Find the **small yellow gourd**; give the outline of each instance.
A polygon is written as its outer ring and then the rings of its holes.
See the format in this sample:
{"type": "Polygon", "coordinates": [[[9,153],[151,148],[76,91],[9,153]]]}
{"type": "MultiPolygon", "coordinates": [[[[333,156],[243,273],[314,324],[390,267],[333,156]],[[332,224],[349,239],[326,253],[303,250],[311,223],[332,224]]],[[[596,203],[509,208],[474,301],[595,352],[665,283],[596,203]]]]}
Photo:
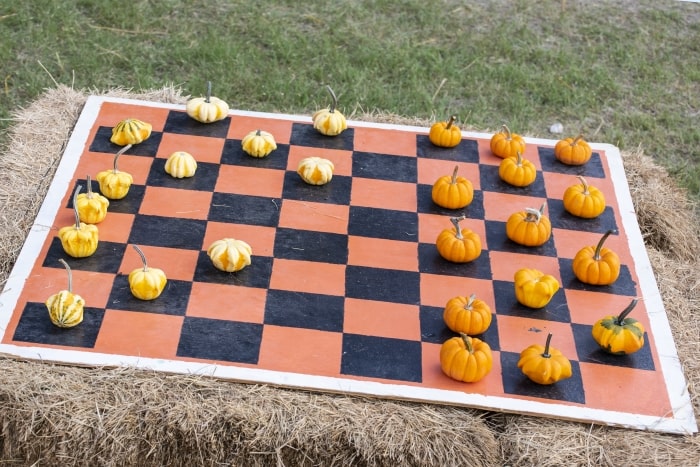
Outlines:
{"type": "Polygon", "coordinates": [[[175,178],[186,178],[194,176],[197,169],[197,162],[191,154],[184,151],[176,151],[170,155],[166,161],[164,169],[170,175],[175,178]]]}
{"type": "Polygon", "coordinates": [[[98,227],[92,224],[88,224],[81,222],[77,206],[77,198],[82,186],[78,185],[73,196],[73,203],[75,219],[75,224],[63,227],[58,232],[58,236],[65,252],[72,257],[77,258],[81,258],[90,256],[96,251],[99,241],[99,234],[98,227]]]}
{"type": "Polygon", "coordinates": [[[109,200],[100,194],[92,192],[92,183],[90,175],[86,175],[87,194],[82,193],[77,196],[77,205],[80,221],[89,224],[97,224],[101,222],[105,219],[109,205],[109,200]]]}
{"type": "Polygon", "coordinates": [[[250,132],[243,138],[241,143],[243,151],[252,157],[261,158],[268,156],[273,151],[277,148],[277,147],[274,137],[271,133],[259,129],[250,132]]]}
{"type": "Polygon", "coordinates": [[[327,159],[315,156],[302,159],[299,163],[297,170],[297,172],[306,183],[313,185],[323,185],[331,181],[333,175],[334,167],[333,162],[327,159]]]}
{"type": "Polygon", "coordinates": [[[152,130],[152,124],[133,118],[129,118],[119,122],[112,130],[111,142],[120,146],[138,144],[144,141],[150,137],[152,130]]]}
{"type": "Polygon", "coordinates": [[[206,96],[189,99],[186,104],[186,113],[192,118],[202,123],[212,123],[223,119],[228,116],[229,106],[224,100],[211,95],[212,87],[212,83],[208,80],[207,85],[206,96]]]}
{"type": "Polygon", "coordinates": [[[59,259],[66,269],[68,276],[68,288],[52,295],[46,300],[45,304],[48,310],[50,320],[55,325],[62,328],[71,328],[83,322],[85,301],[81,296],[72,292],[72,273],[70,268],[65,260],[59,259]]]}
{"type": "Polygon", "coordinates": [[[517,270],[514,276],[514,285],[516,298],[519,303],[530,308],[538,309],[546,306],[551,300],[560,287],[558,280],[552,276],[536,269],[530,268],[524,268],[517,270]]]}
{"type": "Polygon", "coordinates": [[[128,281],[132,295],[141,300],[152,300],[160,296],[167,283],[167,278],[163,270],[156,268],[148,267],[145,256],[138,246],[132,245],[138,254],[144,267],[132,270],[128,276],[128,281]]]}
{"type": "Polygon", "coordinates": [[[330,86],[326,86],[326,87],[332,98],[332,104],[327,108],[316,111],[312,116],[313,127],[322,134],[328,136],[336,136],[343,132],[347,127],[347,122],[345,116],[339,111],[337,109],[338,100],[334,92],[330,86]]]}
{"type": "Polygon", "coordinates": [[[236,272],[251,264],[252,247],[244,241],[231,238],[225,238],[213,242],[208,248],[207,253],[214,266],[221,271],[230,272],[236,272]]]}
{"type": "Polygon", "coordinates": [[[118,157],[133,146],[129,144],[116,153],[113,162],[113,169],[99,172],[96,177],[99,184],[101,193],[106,197],[113,200],[121,199],[126,196],[133,182],[133,177],[129,173],[118,170],[118,157]]]}

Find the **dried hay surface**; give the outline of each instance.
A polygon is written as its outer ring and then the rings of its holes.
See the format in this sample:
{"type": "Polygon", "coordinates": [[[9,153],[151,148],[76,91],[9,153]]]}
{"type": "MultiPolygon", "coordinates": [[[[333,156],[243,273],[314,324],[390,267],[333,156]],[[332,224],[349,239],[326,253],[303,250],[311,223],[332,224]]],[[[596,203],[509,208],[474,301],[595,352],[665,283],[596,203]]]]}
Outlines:
{"type": "MultiPolygon", "coordinates": [[[[459,408],[283,389],[262,385],[238,384],[199,376],[169,375],[130,368],[79,368],[0,358],[3,377],[0,387],[0,462],[22,465],[246,465],[437,465],[441,466],[552,465],[699,465],[700,443],[697,436],[677,436],[459,408]]],[[[692,396],[700,385],[700,330],[695,318],[700,312],[700,276],[697,272],[700,249],[693,206],[661,168],[640,152],[623,155],[630,187],[650,256],[666,306],[692,396]]],[[[0,155],[0,279],[3,286],[45,195],[57,163],[88,94],[105,95],[183,104],[186,99],[173,87],[138,93],[122,89],[82,92],[61,86],[50,90],[28,108],[17,112],[8,147],[0,155]]],[[[426,122],[389,115],[364,113],[351,118],[426,126],[426,122]]],[[[698,400],[692,400],[698,414],[698,400]]]]}

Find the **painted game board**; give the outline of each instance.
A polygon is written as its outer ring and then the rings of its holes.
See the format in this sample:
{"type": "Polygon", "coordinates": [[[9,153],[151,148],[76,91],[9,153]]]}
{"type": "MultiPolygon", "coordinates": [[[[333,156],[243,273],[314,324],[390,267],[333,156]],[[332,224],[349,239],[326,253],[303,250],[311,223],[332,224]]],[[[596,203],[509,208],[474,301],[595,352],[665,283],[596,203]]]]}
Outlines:
{"type": "Polygon", "coordinates": [[[538,169],[536,183],[524,189],[507,186],[497,177],[500,160],[489,152],[490,134],[466,133],[456,149],[435,148],[427,139],[427,128],[354,122],[339,137],[323,137],[312,128],[310,117],[233,111],[222,121],[204,125],[188,118],[182,106],[92,96],[85,105],[41,209],[0,299],[1,353],[24,358],[84,365],[130,365],[163,371],[202,374],[233,380],[514,412],[675,433],[698,431],[662,302],[637,225],[619,151],[613,146],[593,143],[594,157],[583,167],[561,165],[553,156],[554,140],[529,139],[525,155],[538,169]],[[65,255],[57,238],[57,229],[74,222],[70,197],[77,184],[85,185],[87,176],[109,168],[119,147],[109,142],[112,126],[130,116],[152,123],[152,136],[120,157],[120,169],[135,176],[127,198],[111,202],[106,220],[99,225],[100,245],[90,258],[74,259],[65,255]],[[481,336],[494,350],[494,368],[482,382],[467,384],[448,379],[439,368],[439,348],[452,336],[441,316],[448,298],[473,293],[488,303],[495,314],[490,328],[481,336]],[[620,311],[635,297],[644,297],[633,313],[647,328],[645,348],[625,358],[604,354],[590,336],[595,320],[620,311]],[[611,228],[618,232],[605,243],[623,259],[621,278],[610,287],[585,286],[572,276],[571,260],[580,247],[596,244],[602,233],[611,228]],[[554,333],[553,344],[572,360],[573,376],[550,387],[533,384],[516,368],[519,352],[532,343],[543,344],[548,332],[554,333]],[[440,230],[451,227],[449,216],[463,213],[468,217],[461,225],[480,234],[484,248],[477,261],[460,265],[444,261],[433,244],[440,230]],[[504,234],[507,216],[526,207],[539,207],[544,200],[553,226],[553,237],[541,247],[529,248],[513,244],[504,234]],[[532,311],[516,303],[512,275],[521,267],[537,268],[558,278],[563,287],[545,309],[532,311]],[[65,258],[73,270],[73,290],[87,300],[84,323],[65,330],[51,325],[44,303],[48,296],[66,287],[66,273],[58,259],[65,258]],[[603,191],[609,204],[599,219],[582,220],[565,213],[561,200],[565,188],[577,182],[578,174],[603,191]],[[451,173],[456,163],[475,188],[474,202],[456,213],[437,207],[431,200],[431,186],[438,177],[451,173]],[[142,248],[151,266],[162,268],[170,279],[164,293],[152,302],[131,297],[126,275],[141,263],[130,243],[142,248]],[[244,240],[254,248],[252,264],[236,274],[214,270],[205,252],[212,241],[228,236],[244,240]],[[299,159],[315,155],[333,160],[336,169],[330,185],[307,186],[295,172],[299,159]],[[241,138],[255,128],[272,132],[279,146],[268,158],[254,159],[241,151],[241,138]],[[188,151],[199,161],[195,177],[175,180],[164,172],[165,159],[174,151],[188,151]]]}

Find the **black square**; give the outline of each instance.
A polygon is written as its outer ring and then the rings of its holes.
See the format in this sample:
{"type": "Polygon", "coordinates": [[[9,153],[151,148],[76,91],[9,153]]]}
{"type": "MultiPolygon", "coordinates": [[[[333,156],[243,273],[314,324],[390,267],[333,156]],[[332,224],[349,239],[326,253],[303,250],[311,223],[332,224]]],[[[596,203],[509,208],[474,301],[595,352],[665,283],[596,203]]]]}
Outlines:
{"type": "MultiPolygon", "coordinates": [[[[634,353],[627,355],[614,355],[604,351],[592,337],[592,326],[588,325],[573,323],[572,328],[579,361],[583,362],[646,370],[654,371],[655,367],[648,341],[648,334],[645,332],[645,344],[641,349],[634,353]]],[[[602,319],[605,315],[616,314],[598,310],[602,319]]]]}
{"type": "Polygon", "coordinates": [[[550,220],[553,228],[592,232],[604,233],[608,230],[617,230],[617,225],[612,207],[606,206],[605,210],[598,217],[590,219],[581,218],[573,215],[566,211],[562,200],[548,198],[547,205],[550,220]]]}
{"type": "Polygon", "coordinates": [[[520,357],[518,353],[508,352],[500,352],[502,371],[502,377],[505,393],[510,394],[543,399],[558,400],[581,404],[585,404],[585,393],[581,376],[579,365],[578,361],[571,361],[572,371],[572,377],[562,380],[550,385],[543,385],[533,382],[526,376],[522,372],[517,366],[520,357]]]}
{"type": "Polygon", "coordinates": [[[418,248],[419,256],[419,272],[424,273],[475,278],[491,280],[492,276],[489,254],[488,250],[482,250],[480,256],[476,259],[467,263],[455,263],[447,260],[442,257],[434,244],[421,243],[418,248]]]}
{"type": "MultiPolygon", "coordinates": [[[[114,155],[121,150],[125,146],[120,146],[113,143],[109,140],[112,136],[112,127],[100,126],[97,131],[96,135],[89,148],[90,152],[99,152],[108,153],[114,155]]],[[[162,132],[152,131],[149,138],[140,143],[134,145],[128,150],[124,154],[139,156],[155,157],[162,138],[162,132]]],[[[113,158],[110,160],[105,160],[108,165],[104,168],[111,168],[113,165],[113,158]]]]}
{"type": "Polygon", "coordinates": [[[348,235],[294,229],[278,228],[275,235],[274,252],[274,258],[310,261],[315,261],[336,264],[346,264],[348,259],[348,235]]]}
{"type": "Polygon", "coordinates": [[[350,206],[348,229],[348,235],[404,241],[416,241],[418,237],[418,216],[416,212],[399,211],[384,209],[355,206],[350,206]]]}
{"type": "Polygon", "coordinates": [[[417,159],[413,157],[390,155],[365,152],[354,152],[352,159],[352,177],[356,177],[383,180],[412,183],[417,183],[417,159]]]}
{"type": "Polygon", "coordinates": [[[208,220],[217,222],[232,223],[273,227],[277,226],[279,218],[279,207],[282,201],[272,198],[257,196],[214,192],[212,198],[212,203],[209,211],[208,220]]]}
{"type": "Polygon", "coordinates": [[[289,146],[288,144],[277,143],[277,148],[267,156],[261,158],[253,157],[246,153],[242,148],[242,141],[237,139],[226,139],[224,146],[221,160],[221,164],[242,166],[247,167],[255,167],[273,169],[285,170],[288,162],[289,146]]]}
{"type": "Polygon", "coordinates": [[[557,255],[555,244],[552,236],[543,244],[539,246],[525,246],[517,243],[509,239],[507,235],[505,222],[485,220],[486,243],[491,251],[500,251],[521,254],[530,254],[540,256],[545,256],[556,257],[557,255]]]}
{"type": "Polygon", "coordinates": [[[100,241],[94,254],[84,258],[73,258],[66,254],[58,237],[54,237],[52,240],[43,262],[42,266],[47,267],[53,267],[63,269],[64,267],[59,261],[62,257],[72,269],[76,270],[116,274],[121,264],[126,245],[114,242],[100,241]]]}
{"type": "Polygon", "coordinates": [[[578,280],[573,272],[573,260],[565,258],[558,258],[562,285],[565,288],[575,290],[591,291],[619,295],[624,295],[633,297],[637,295],[637,283],[632,279],[629,267],[621,264],[620,273],[616,281],[610,285],[592,285],[584,283],[578,280]]]}
{"type": "Polygon", "coordinates": [[[500,178],[498,165],[492,165],[482,164],[480,167],[480,190],[525,196],[538,197],[542,198],[546,197],[546,193],[543,176],[541,171],[537,171],[535,181],[530,185],[523,187],[514,186],[504,181],[500,178]]]}
{"type": "Polygon", "coordinates": [[[568,165],[558,161],[554,155],[554,148],[550,147],[538,147],[538,152],[540,160],[540,164],[543,171],[567,174],[574,176],[580,176],[598,178],[605,178],[605,173],[603,168],[600,154],[594,151],[591,157],[587,163],[583,165],[568,165]]]}
{"type": "Polygon", "coordinates": [[[195,317],[185,317],[176,356],[181,357],[251,364],[257,364],[258,360],[263,327],[259,324],[195,317]]]}
{"type": "Polygon", "coordinates": [[[108,209],[108,216],[110,212],[128,214],[138,214],[145,192],[145,185],[138,185],[132,184],[129,189],[126,197],[116,200],[110,199],[108,209]]]}
{"type": "Polygon", "coordinates": [[[344,297],[291,291],[285,291],[272,289],[268,291],[265,307],[264,323],[269,324],[289,327],[311,329],[334,332],[342,332],[344,319],[344,297]]]}
{"type": "Polygon", "coordinates": [[[164,126],[164,132],[194,136],[201,136],[219,138],[224,138],[227,136],[231,120],[230,115],[219,121],[208,123],[202,123],[192,118],[184,111],[173,111],[169,112],[167,119],[164,126]]]}
{"type": "Polygon", "coordinates": [[[125,310],[167,315],[184,316],[188,305],[191,289],[191,282],[178,280],[168,279],[166,286],[159,297],[153,300],[141,300],[133,296],[130,290],[128,279],[128,274],[119,274],[115,277],[113,285],[108,301],[107,308],[117,310],[125,310]]]}
{"type": "Polygon", "coordinates": [[[139,245],[157,246],[184,249],[201,250],[206,228],[206,221],[200,220],[148,215],[137,215],[134,220],[128,243],[139,245]]]}
{"type": "Polygon", "coordinates": [[[457,146],[450,148],[438,147],[431,143],[428,135],[420,134],[416,136],[417,140],[417,156],[429,159],[450,160],[455,161],[479,163],[478,141],[463,138],[457,146]]]}
{"type": "MultiPolygon", "coordinates": [[[[93,348],[104,317],[104,309],[85,307],[83,322],[71,328],[61,328],[53,324],[50,319],[47,307],[44,303],[35,303],[31,302],[26,304],[19,321],[13,337],[13,341],[86,348],[93,348]]],[[[46,355],[50,354],[51,350],[47,348],[46,355]]]]}
{"type": "Polygon", "coordinates": [[[353,177],[334,175],[331,182],[323,185],[312,185],[303,181],[299,174],[293,171],[286,171],[284,179],[283,198],[313,202],[346,205],[350,204],[350,194],[353,177]]]}
{"type": "Polygon", "coordinates": [[[267,288],[269,285],[272,267],[272,258],[263,256],[252,255],[251,260],[251,264],[236,272],[228,272],[222,271],[214,267],[206,251],[200,251],[194,274],[194,281],[199,282],[243,286],[258,288],[267,288]]]}
{"type": "Polygon", "coordinates": [[[464,215],[471,219],[484,219],[483,194],[482,190],[474,190],[473,194],[473,198],[470,204],[463,208],[454,210],[441,207],[432,201],[432,185],[419,184],[417,187],[417,209],[419,213],[434,214],[448,216],[455,216],[464,215]]]}
{"type": "Polygon", "coordinates": [[[365,377],[414,382],[422,382],[422,354],[421,343],[416,341],[391,338],[350,334],[344,334],[342,348],[341,374],[365,377]]]}
{"type": "Polygon", "coordinates": [[[413,272],[357,266],[348,265],[346,269],[346,283],[345,288],[347,297],[388,302],[416,305],[420,304],[420,273],[413,272]]]}
{"type": "Polygon", "coordinates": [[[312,124],[300,123],[293,123],[290,138],[290,144],[298,146],[307,146],[326,149],[348,150],[352,150],[354,145],[354,128],[348,128],[338,135],[334,136],[327,136],[322,134],[315,129],[312,124]]]}
{"type": "Polygon", "coordinates": [[[530,308],[519,303],[516,298],[515,293],[514,282],[494,280],[493,283],[496,309],[499,315],[513,316],[548,321],[563,322],[567,323],[571,321],[570,313],[563,288],[560,288],[545,307],[538,309],[530,308]]]}
{"type": "Polygon", "coordinates": [[[173,177],[165,172],[165,165],[167,160],[162,158],[156,158],[153,162],[147,180],[147,186],[173,188],[187,190],[204,191],[209,192],[214,191],[218,177],[220,164],[197,162],[196,174],[192,177],[178,178],[173,177]]]}

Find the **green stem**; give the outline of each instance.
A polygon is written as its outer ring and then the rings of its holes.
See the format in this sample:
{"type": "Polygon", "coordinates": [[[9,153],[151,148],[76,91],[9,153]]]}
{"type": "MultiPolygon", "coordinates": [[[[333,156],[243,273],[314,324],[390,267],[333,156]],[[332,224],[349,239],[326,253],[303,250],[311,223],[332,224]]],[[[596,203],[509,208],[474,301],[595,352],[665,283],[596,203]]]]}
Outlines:
{"type": "Polygon", "coordinates": [[[450,129],[451,127],[454,123],[456,119],[456,116],[452,115],[448,121],[445,127],[446,130],[450,129]]]}
{"type": "Polygon", "coordinates": [[[68,292],[72,294],[72,272],[70,267],[66,261],[60,257],[59,262],[61,262],[65,268],[67,272],[68,278],[68,292]]]}
{"type": "Polygon", "coordinates": [[[601,251],[603,247],[603,245],[606,240],[611,234],[615,233],[615,230],[610,230],[606,231],[604,235],[602,236],[597,245],[594,252],[593,259],[598,262],[601,258],[601,251]]]}
{"type": "Polygon", "coordinates": [[[93,192],[91,186],[91,178],[89,174],[87,175],[86,175],[87,195],[88,200],[93,198],[93,192]]]}
{"type": "Polygon", "coordinates": [[[117,173],[119,172],[118,167],[118,158],[128,150],[132,147],[132,144],[128,144],[121,149],[117,152],[114,158],[113,165],[113,173],[117,173]]]}
{"type": "Polygon", "coordinates": [[[73,196],[73,205],[74,209],[75,223],[76,229],[80,230],[80,222],[79,211],[77,205],[77,203],[78,195],[81,189],[81,185],[78,185],[75,190],[73,196]]]}
{"type": "Polygon", "coordinates": [[[336,95],[332,89],[328,84],[326,87],[331,96],[332,100],[332,103],[329,109],[330,114],[331,113],[335,113],[334,112],[337,107],[338,100],[337,99],[336,95]]]}
{"type": "Polygon", "coordinates": [[[206,103],[210,103],[211,96],[212,90],[212,85],[211,81],[207,81],[207,88],[206,92],[205,101],[206,103]]]}
{"type": "Polygon", "coordinates": [[[616,319],[616,324],[620,326],[624,324],[623,323],[626,318],[636,306],[639,300],[639,298],[634,298],[626,308],[620,313],[616,319]]]}
{"type": "Polygon", "coordinates": [[[550,358],[551,356],[549,352],[550,348],[550,345],[552,337],[552,333],[549,333],[547,337],[544,349],[544,351],[541,356],[544,358],[550,358]]]}
{"type": "Polygon", "coordinates": [[[462,339],[468,352],[473,355],[473,347],[471,342],[471,338],[466,334],[464,333],[460,333],[460,336],[462,339]]]}

